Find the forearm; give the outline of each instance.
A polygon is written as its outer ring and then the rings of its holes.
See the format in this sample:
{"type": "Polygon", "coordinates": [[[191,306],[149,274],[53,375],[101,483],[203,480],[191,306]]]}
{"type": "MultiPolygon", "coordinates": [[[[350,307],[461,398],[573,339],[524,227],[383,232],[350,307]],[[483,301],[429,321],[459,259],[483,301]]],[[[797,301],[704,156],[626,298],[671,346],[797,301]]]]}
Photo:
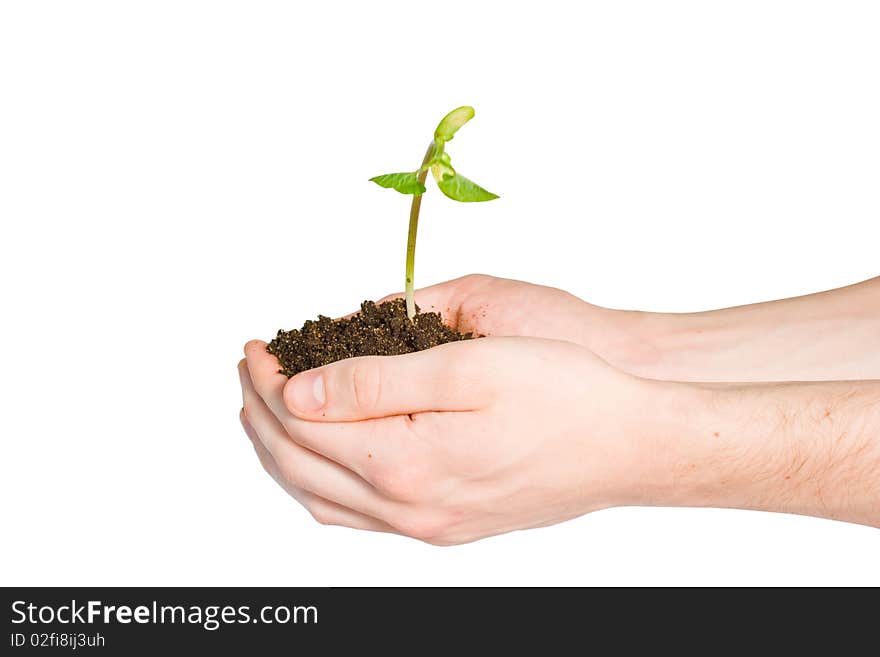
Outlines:
{"type": "Polygon", "coordinates": [[[602,316],[603,327],[592,348],[614,365],[639,376],[678,381],[719,381],[848,380],[880,378],[880,281],[879,277],[856,285],[802,297],[700,313],[676,314],[606,311],[602,316]]]}
{"type": "Polygon", "coordinates": [[[646,466],[639,484],[641,503],[655,505],[725,507],[793,513],[837,519],[880,527],[880,381],[727,385],[714,386],[649,382],[652,397],[645,410],[647,444],[643,445],[646,466]]]}

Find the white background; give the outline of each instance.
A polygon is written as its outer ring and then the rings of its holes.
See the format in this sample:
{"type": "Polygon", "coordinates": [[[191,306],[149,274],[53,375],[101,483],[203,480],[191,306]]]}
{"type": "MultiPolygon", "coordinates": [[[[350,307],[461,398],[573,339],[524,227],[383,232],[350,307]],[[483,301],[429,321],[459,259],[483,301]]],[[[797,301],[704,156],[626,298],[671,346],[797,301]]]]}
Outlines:
{"type": "Polygon", "coordinates": [[[548,529],[520,532],[454,548],[436,548],[403,538],[319,526],[265,475],[237,421],[241,398],[235,369],[244,342],[323,313],[335,316],[402,286],[407,199],[366,182],[373,174],[415,168],[440,116],[459,104],[473,104],[478,114],[449,147],[459,170],[503,197],[492,204],[456,205],[430,188],[423,207],[416,281],[422,285],[477,271],[559,286],[600,305],[683,312],[778,298],[844,285],[877,275],[880,160],[880,8],[872,2],[795,2],[383,3],[207,2],[4,2],[0,8],[0,255],[3,343],[0,580],[1,584],[243,584],[266,585],[431,584],[880,584],[880,531],[817,519],[738,511],[633,508],[605,511],[548,529]]]}

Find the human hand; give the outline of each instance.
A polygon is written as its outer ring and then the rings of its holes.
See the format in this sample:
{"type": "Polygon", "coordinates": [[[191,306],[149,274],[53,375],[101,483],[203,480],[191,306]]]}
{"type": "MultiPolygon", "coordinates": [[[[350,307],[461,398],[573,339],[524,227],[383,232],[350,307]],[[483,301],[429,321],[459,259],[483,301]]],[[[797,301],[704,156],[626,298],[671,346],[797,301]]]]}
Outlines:
{"type": "Polygon", "coordinates": [[[561,341],[513,337],[458,342],[403,356],[353,358],[302,373],[289,380],[278,372],[278,363],[259,340],[248,343],[240,370],[244,395],[244,423],[265,468],[322,523],[400,533],[436,544],[457,544],[517,529],[554,524],[604,507],[640,503],[640,474],[647,465],[638,418],[647,382],[617,371],[582,347],[561,341]]]}
{"type": "Polygon", "coordinates": [[[758,381],[872,379],[880,378],[880,352],[874,348],[880,324],[880,277],[856,285],[797,298],[696,313],[663,313],[617,310],[593,305],[558,289],[483,275],[470,275],[416,291],[416,301],[423,309],[440,311],[446,322],[458,330],[493,336],[526,336],[564,340],[585,346],[618,369],[641,377],[677,381],[758,381]]]}
{"type": "MultiPolygon", "coordinates": [[[[487,336],[512,336],[544,338],[567,341],[586,347],[617,368],[641,376],[664,378],[663,356],[655,343],[655,336],[664,326],[663,315],[611,309],[591,304],[563,290],[525,282],[479,274],[472,274],[415,291],[416,304],[424,311],[439,312],[446,324],[457,330],[487,336]]],[[[402,292],[381,298],[377,303],[402,297],[402,292]]]]}
{"type": "MultiPolygon", "coordinates": [[[[563,340],[593,348],[597,342],[597,334],[605,330],[613,311],[590,304],[563,290],[520,281],[479,274],[472,274],[417,290],[415,294],[416,303],[423,312],[439,312],[446,324],[459,331],[488,336],[521,336],[563,340]]],[[[378,303],[402,297],[402,292],[383,297],[378,303]]]]}

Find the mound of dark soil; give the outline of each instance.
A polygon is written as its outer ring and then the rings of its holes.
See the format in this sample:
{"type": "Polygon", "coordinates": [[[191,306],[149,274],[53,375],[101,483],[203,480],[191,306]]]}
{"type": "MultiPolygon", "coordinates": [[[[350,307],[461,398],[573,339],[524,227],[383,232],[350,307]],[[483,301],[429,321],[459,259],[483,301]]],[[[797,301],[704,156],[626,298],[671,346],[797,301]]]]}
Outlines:
{"type": "Polygon", "coordinates": [[[475,337],[470,333],[462,334],[446,326],[437,312],[417,313],[413,321],[408,320],[404,299],[398,299],[378,305],[370,301],[364,301],[359,312],[349,318],[335,320],[319,315],[317,320],[306,321],[301,329],[286,331],[280,330],[268,346],[268,351],[277,357],[281,366],[280,372],[290,377],[300,372],[350,357],[374,355],[397,355],[419,351],[446,343],[475,337]]]}

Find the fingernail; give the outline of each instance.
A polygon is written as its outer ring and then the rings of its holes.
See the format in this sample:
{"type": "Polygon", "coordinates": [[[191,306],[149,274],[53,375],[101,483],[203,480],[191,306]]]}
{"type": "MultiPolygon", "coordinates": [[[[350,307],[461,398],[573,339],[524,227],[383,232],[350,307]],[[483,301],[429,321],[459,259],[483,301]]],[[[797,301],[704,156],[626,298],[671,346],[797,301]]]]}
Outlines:
{"type": "Polygon", "coordinates": [[[306,413],[314,412],[322,408],[326,401],[323,375],[319,374],[301,374],[294,377],[290,383],[291,389],[289,398],[294,410],[306,413]]]}

